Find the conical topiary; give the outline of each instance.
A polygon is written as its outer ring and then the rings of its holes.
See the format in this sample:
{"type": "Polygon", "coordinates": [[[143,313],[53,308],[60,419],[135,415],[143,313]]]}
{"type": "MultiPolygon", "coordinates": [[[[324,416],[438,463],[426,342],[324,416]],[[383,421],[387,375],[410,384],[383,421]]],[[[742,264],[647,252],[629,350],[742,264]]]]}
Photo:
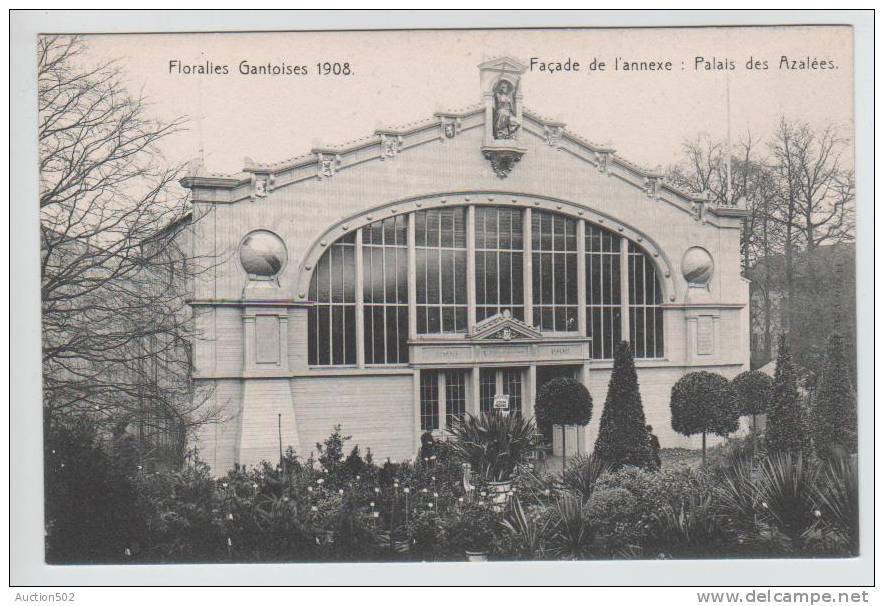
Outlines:
{"type": "Polygon", "coordinates": [[[856,453],[857,449],[857,421],[856,398],[844,353],[843,338],[836,333],[830,338],[827,360],[813,402],[812,434],[815,450],[819,456],[826,458],[836,454],[856,453]]]}
{"type": "Polygon", "coordinates": [[[656,468],[650,442],[631,348],[628,342],[622,342],[615,348],[614,364],[600,423],[600,427],[594,450],[595,455],[614,468],[629,465],[650,469],[656,468]]]}
{"type": "Polygon", "coordinates": [[[779,337],[778,351],[772,398],[768,414],[765,441],[768,452],[788,452],[798,454],[809,453],[810,446],[802,415],[802,408],[797,383],[797,372],[784,334],[779,337]]]}

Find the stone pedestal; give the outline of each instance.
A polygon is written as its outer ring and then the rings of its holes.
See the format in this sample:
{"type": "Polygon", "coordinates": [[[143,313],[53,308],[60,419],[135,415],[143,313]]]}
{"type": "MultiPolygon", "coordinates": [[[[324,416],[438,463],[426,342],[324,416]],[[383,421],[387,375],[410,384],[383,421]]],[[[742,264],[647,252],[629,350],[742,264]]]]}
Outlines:
{"type": "Polygon", "coordinates": [[[563,456],[570,457],[580,454],[587,454],[586,445],[586,426],[569,425],[565,426],[564,439],[564,449],[563,445],[562,425],[553,425],[552,437],[553,439],[553,456],[559,457],[563,456]]]}
{"type": "Polygon", "coordinates": [[[284,452],[289,446],[301,455],[289,370],[288,347],[289,294],[272,282],[265,281],[258,283],[251,282],[243,291],[243,297],[246,302],[242,312],[243,330],[243,397],[241,427],[239,439],[239,464],[252,466],[267,461],[275,465],[280,459],[280,449],[284,452]]]}

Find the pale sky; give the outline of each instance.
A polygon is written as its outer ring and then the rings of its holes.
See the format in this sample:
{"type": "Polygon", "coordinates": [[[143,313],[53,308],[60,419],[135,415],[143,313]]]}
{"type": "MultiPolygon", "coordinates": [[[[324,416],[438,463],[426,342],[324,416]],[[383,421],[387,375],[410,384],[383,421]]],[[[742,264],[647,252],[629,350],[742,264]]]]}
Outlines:
{"type": "Polygon", "coordinates": [[[666,166],[678,160],[682,142],[702,132],[724,138],[726,131],[726,82],[730,73],[732,129],[735,140],[749,128],[756,138],[771,134],[781,114],[815,124],[834,122],[845,136],[853,136],[853,34],[849,27],[771,27],[745,28],[426,31],[100,35],[87,38],[94,58],[119,58],[133,93],[141,90],[151,99],[154,116],[167,118],[178,115],[190,116],[189,130],[166,142],[163,150],[171,163],[196,158],[202,146],[208,171],[229,173],[241,170],[244,156],[259,162],[274,162],[309,152],[316,143],[338,144],[369,135],[378,127],[398,125],[430,117],[434,111],[466,107],[480,101],[477,64],[488,58],[507,54],[527,64],[534,57],[543,62],[579,61],[580,72],[526,72],[522,86],[525,106],[545,116],[564,121],[569,129],[589,140],[612,145],[624,157],[646,167],[666,166]],[[307,66],[309,76],[241,76],[240,61],[307,66]],[[171,59],[189,65],[209,63],[228,66],[229,75],[182,75],[168,71],[171,59]],[[613,70],[617,56],[626,61],[672,61],[672,72],[630,72],[613,70]],[[783,55],[790,61],[833,61],[834,70],[780,70],[783,55]],[[349,62],[352,76],[318,76],[316,63],[349,62]],[[695,69],[696,56],[736,63],[734,71],[695,69]],[[768,71],[746,70],[749,58],[768,61],[768,71]],[[587,70],[594,57],[608,65],[605,72],[587,70]]]}

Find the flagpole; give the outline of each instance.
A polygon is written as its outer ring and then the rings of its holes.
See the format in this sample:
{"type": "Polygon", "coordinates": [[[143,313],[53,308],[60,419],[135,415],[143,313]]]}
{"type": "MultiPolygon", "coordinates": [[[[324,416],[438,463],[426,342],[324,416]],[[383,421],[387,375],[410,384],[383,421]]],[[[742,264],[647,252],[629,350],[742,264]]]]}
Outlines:
{"type": "Polygon", "coordinates": [[[726,102],[727,142],[726,151],[727,155],[726,160],[726,181],[724,195],[724,202],[729,205],[732,203],[731,199],[732,177],[732,144],[731,121],[730,79],[730,70],[726,70],[726,102]]]}

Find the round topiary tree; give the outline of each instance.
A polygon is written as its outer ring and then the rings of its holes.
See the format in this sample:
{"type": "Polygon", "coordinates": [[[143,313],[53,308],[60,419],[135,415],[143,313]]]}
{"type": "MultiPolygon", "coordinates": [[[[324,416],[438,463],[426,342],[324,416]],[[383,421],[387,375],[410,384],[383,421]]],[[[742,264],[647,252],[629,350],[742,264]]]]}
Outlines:
{"type": "Polygon", "coordinates": [[[557,377],[543,384],[538,391],[535,406],[535,416],[538,426],[562,425],[562,435],[563,473],[565,468],[565,425],[585,425],[589,423],[592,413],[592,398],[586,387],[580,382],[575,379],[567,377],[557,377]]]}
{"type": "Polygon", "coordinates": [[[594,449],[594,454],[613,468],[624,466],[634,466],[646,469],[657,469],[650,434],[646,422],[634,362],[632,349],[628,342],[623,341],[616,346],[614,354],[614,363],[600,424],[599,432],[594,449]]]}
{"type": "Polygon", "coordinates": [[[731,381],[737,400],[737,407],[740,415],[752,415],[753,434],[757,433],[756,415],[767,413],[772,396],[773,380],[767,375],[756,370],[742,372],[731,381]]]}
{"type": "Polygon", "coordinates": [[[703,371],[687,373],[672,386],[670,406],[673,430],[687,436],[702,434],[702,455],[704,465],[706,460],[706,434],[710,433],[721,436],[725,436],[737,430],[739,415],[734,391],[727,379],[719,374],[703,371]]]}

